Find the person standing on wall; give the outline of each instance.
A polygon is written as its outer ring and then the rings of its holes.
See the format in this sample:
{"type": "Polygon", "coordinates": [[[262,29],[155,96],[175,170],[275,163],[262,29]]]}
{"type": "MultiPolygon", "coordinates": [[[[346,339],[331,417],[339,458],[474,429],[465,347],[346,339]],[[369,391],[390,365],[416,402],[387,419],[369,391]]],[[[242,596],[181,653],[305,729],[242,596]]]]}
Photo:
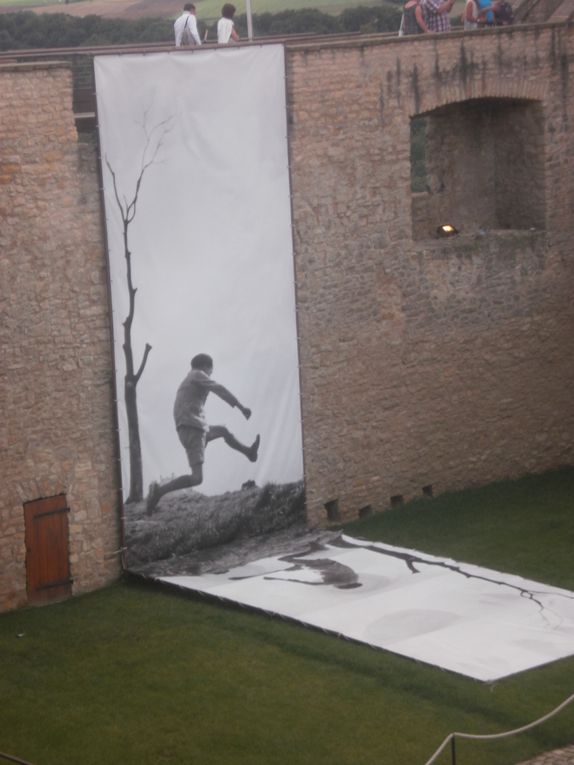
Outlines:
{"type": "Polygon", "coordinates": [[[239,37],[234,27],[233,17],[236,11],[236,9],[234,5],[227,3],[223,5],[221,12],[222,17],[219,20],[217,26],[217,35],[219,44],[228,44],[230,40],[238,41],[239,37]]]}
{"type": "Polygon", "coordinates": [[[201,40],[198,32],[196,16],[196,9],[194,4],[190,3],[186,3],[183,7],[183,12],[176,20],[174,24],[175,46],[177,47],[193,45],[201,45],[201,40]]]}
{"type": "Polygon", "coordinates": [[[465,31],[472,31],[478,28],[478,8],[475,0],[466,0],[465,10],[462,15],[463,27],[465,31]]]}
{"type": "Polygon", "coordinates": [[[448,32],[451,28],[449,14],[453,7],[455,0],[422,0],[421,3],[426,24],[429,32],[448,32]]]}
{"type": "Polygon", "coordinates": [[[425,33],[429,31],[425,22],[420,2],[420,0],[407,0],[403,7],[403,12],[401,22],[401,35],[409,35],[425,33]]]}

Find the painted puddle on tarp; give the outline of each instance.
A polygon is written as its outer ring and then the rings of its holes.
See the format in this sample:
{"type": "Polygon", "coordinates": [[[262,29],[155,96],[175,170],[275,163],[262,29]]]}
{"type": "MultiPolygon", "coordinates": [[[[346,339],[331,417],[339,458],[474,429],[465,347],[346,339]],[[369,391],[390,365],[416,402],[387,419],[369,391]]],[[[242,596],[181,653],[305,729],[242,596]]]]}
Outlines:
{"type": "Polygon", "coordinates": [[[162,581],[297,620],[302,623],[483,681],[491,681],[574,654],[574,593],[492,570],[389,545],[358,540],[344,535],[332,535],[318,540],[303,540],[288,552],[258,559],[218,573],[158,577],[162,581]]]}

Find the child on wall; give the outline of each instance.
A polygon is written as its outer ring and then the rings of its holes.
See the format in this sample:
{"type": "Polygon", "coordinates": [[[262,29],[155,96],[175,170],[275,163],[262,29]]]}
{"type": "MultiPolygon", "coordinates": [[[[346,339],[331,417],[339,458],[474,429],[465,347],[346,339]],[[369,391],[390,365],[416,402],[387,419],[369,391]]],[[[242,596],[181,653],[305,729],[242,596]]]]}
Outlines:
{"type": "Polygon", "coordinates": [[[465,31],[471,31],[478,28],[478,8],[475,0],[467,0],[464,11],[462,15],[463,26],[465,31]]]}
{"type": "Polygon", "coordinates": [[[235,30],[234,27],[233,17],[236,11],[235,6],[229,3],[223,5],[221,12],[222,17],[219,20],[217,26],[217,35],[219,44],[228,44],[230,40],[237,41],[239,40],[239,36],[235,30]]]}

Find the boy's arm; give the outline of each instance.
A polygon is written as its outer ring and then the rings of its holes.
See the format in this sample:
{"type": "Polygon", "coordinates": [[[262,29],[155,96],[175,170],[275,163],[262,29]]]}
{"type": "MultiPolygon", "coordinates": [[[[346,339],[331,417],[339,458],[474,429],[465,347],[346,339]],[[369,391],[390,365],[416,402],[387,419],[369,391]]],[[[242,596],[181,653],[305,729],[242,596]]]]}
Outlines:
{"type": "Polygon", "coordinates": [[[249,419],[251,415],[251,410],[243,406],[235,396],[226,388],[222,385],[211,379],[206,376],[206,380],[202,380],[202,384],[208,389],[210,393],[213,393],[230,405],[232,407],[237,407],[242,413],[245,418],[249,419]]]}

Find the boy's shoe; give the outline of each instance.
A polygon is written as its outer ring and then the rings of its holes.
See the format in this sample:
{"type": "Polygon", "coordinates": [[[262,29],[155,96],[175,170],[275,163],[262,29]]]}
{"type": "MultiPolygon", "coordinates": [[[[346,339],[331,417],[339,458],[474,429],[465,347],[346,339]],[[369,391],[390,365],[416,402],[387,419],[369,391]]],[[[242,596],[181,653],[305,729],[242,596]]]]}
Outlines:
{"type": "Polygon", "coordinates": [[[255,440],[252,445],[249,449],[248,458],[251,462],[256,462],[258,457],[258,451],[260,443],[260,435],[258,434],[255,440]]]}

